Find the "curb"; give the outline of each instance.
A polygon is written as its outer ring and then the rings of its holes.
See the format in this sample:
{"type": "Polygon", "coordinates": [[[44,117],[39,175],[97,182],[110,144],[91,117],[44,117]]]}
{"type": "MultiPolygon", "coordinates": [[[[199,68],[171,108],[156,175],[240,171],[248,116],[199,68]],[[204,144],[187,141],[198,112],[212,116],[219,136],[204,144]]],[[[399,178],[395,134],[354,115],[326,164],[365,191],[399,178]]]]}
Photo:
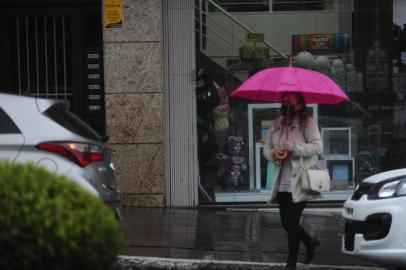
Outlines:
{"type": "MultiPolygon", "coordinates": [[[[303,212],[304,214],[317,215],[324,215],[341,214],[343,210],[343,208],[305,208],[303,212]]],[[[279,209],[269,208],[262,208],[252,209],[245,208],[247,209],[239,208],[230,208],[232,207],[224,209],[227,211],[234,212],[262,212],[275,213],[279,213],[279,209]]]]}
{"type": "MultiPolygon", "coordinates": [[[[203,210],[224,210],[227,208],[252,209],[266,208],[271,209],[278,209],[278,204],[276,203],[251,203],[241,204],[231,203],[227,203],[225,204],[202,204],[195,207],[192,207],[192,209],[203,210]]],[[[326,202],[309,201],[307,205],[306,204],[306,208],[327,208],[325,209],[334,208],[342,208],[344,204],[345,200],[344,200],[340,202],[334,201],[324,201],[326,202]]],[[[184,207],[180,207],[178,208],[182,208],[184,207]]]]}
{"type": "MultiPolygon", "coordinates": [[[[278,263],[270,263],[248,262],[236,261],[204,260],[182,259],[178,259],[154,257],[124,256],[119,256],[115,266],[111,269],[116,270],[159,270],[163,269],[178,270],[209,270],[207,269],[216,270],[283,270],[286,264],[278,263]]],[[[311,265],[297,264],[297,270],[303,270],[307,269],[312,270],[385,270],[384,268],[374,267],[348,266],[322,265],[311,265]]]]}

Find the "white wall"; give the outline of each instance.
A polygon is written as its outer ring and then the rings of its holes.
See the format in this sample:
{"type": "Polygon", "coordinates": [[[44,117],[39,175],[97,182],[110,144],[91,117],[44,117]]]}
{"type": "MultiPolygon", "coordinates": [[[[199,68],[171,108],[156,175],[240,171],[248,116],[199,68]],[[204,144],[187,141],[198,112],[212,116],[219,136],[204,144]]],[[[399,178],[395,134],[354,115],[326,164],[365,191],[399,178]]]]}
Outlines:
{"type": "Polygon", "coordinates": [[[353,9],[354,3],[353,5],[353,0],[341,0],[337,2],[337,7],[339,11],[339,29],[341,33],[347,33],[351,34],[352,32],[352,15],[353,9]]]}
{"type": "Polygon", "coordinates": [[[403,25],[406,24],[406,1],[404,0],[393,0],[393,17],[394,23],[402,27],[403,29],[403,25]]]}

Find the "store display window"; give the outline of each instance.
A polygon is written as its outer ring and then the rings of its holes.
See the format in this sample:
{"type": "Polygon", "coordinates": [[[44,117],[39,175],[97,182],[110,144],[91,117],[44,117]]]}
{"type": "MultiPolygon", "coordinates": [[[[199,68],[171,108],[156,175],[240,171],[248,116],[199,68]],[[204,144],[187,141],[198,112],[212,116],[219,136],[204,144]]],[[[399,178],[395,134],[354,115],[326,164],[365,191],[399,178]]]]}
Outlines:
{"type": "MultiPolygon", "coordinates": [[[[355,186],[367,177],[380,172],[404,167],[406,163],[406,118],[404,114],[406,103],[406,4],[402,1],[333,1],[282,1],[232,2],[238,6],[238,11],[230,9],[225,13],[210,5],[210,1],[203,1],[208,12],[196,13],[196,70],[198,70],[196,95],[200,185],[205,192],[200,193],[200,203],[223,203],[268,202],[271,193],[275,164],[265,159],[262,154],[264,144],[269,134],[269,128],[280,113],[280,104],[232,98],[231,93],[250,76],[263,69],[289,65],[290,57],[294,66],[317,71],[333,79],[351,100],[337,105],[322,105],[308,104],[308,110],[319,126],[324,148],[323,155],[316,157],[317,162],[329,170],[331,178],[331,190],[323,194],[325,200],[346,200],[352,193],[355,186]],[[264,3],[263,10],[254,10],[264,3]],[[338,15],[333,17],[331,11],[338,15]]],[[[232,3],[227,1],[215,1],[224,7],[232,3]]]]}

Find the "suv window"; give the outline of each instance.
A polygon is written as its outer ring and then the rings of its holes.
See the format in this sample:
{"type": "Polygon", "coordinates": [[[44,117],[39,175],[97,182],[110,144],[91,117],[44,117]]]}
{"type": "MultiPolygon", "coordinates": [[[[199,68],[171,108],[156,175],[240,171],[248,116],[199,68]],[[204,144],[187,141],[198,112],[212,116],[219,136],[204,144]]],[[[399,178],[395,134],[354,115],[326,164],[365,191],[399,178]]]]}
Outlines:
{"type": "Polygon", "coordinates": [[[10,134],[21,133],[17,126],[15,124],[12,120],[1,107],[0,110],[0,134],[10,134]]]}
{"type": "Polygon", "coordinates": [[[67,109],[66,105],[62,104],[57,104],[52,106],[43,113],[53,120],[67,129],[83,137],[94,140],[101,141],[101,136],[81,119],[67,109]]]}

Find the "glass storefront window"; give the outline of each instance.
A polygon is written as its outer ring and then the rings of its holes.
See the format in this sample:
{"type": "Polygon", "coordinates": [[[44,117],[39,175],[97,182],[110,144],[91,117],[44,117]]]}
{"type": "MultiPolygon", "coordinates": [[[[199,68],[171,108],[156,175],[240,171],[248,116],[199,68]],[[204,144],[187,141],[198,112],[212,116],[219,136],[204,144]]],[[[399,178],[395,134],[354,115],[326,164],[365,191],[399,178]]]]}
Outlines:
{"type": "MultiPolygon", "coordinates": [[[[214,0],[214,2],[220,6],[225,10],[228,12],[256,12],[269,11],[269,0],[249,0],[251,1],[243,0],[214,0]]],[[[209,10],[213,12],[217,9],[211,5],[209,5],[209,10]]]]}
{"type": "Polygon", "coordinates": [[[314,11],[321,10],[332,9],[333,5],[334,5],[334,1],[330,0],[331,1],[321,0],[273,0],[272,2],[273,6],[272,10],[275,11],[314,11]]]}
{"type": "MultiPolygon", "coordinates": [[[[274,164],[264,159],[262,155],[263,144],[269,127],[279,114],[280,104],[230,98],[230,94],[251,75],[265,68],[289,65],[288,57],[293,58],[293,65],[322,72],[336,82],[349,97],[350,101],[335,105],[309,104],[309,109],[319,126],[324,146],[323,164],[329,169],[332,180],[331,190],[325,194],[325,200],[344,200],[348,198],[356,185],[366,177],[384,171],[406,167],[406,105],[405,101],[406,87],[406,3],[400,0],[388,1],[333,0],[329,1],[281,1],[273,0],[268,11],[253,11],[254,3],[249,7],[239,7],[250,13],[236,12],[222,13],[212,7],[203,13],[197,12],[196,27],[197,70],[199,70],[197,96],[199,144],[199,170],[201,183],[208,196],[202,194],[200,202],[264,202],[268,200],[273,179],[274,164]],[[243,26],[258,34],[251,37],[243,26]]],[[[207,9],[211,1],[203,1],[207,9]]],[[[201,10],[197,1],[197,10],[201,10]]]]}

